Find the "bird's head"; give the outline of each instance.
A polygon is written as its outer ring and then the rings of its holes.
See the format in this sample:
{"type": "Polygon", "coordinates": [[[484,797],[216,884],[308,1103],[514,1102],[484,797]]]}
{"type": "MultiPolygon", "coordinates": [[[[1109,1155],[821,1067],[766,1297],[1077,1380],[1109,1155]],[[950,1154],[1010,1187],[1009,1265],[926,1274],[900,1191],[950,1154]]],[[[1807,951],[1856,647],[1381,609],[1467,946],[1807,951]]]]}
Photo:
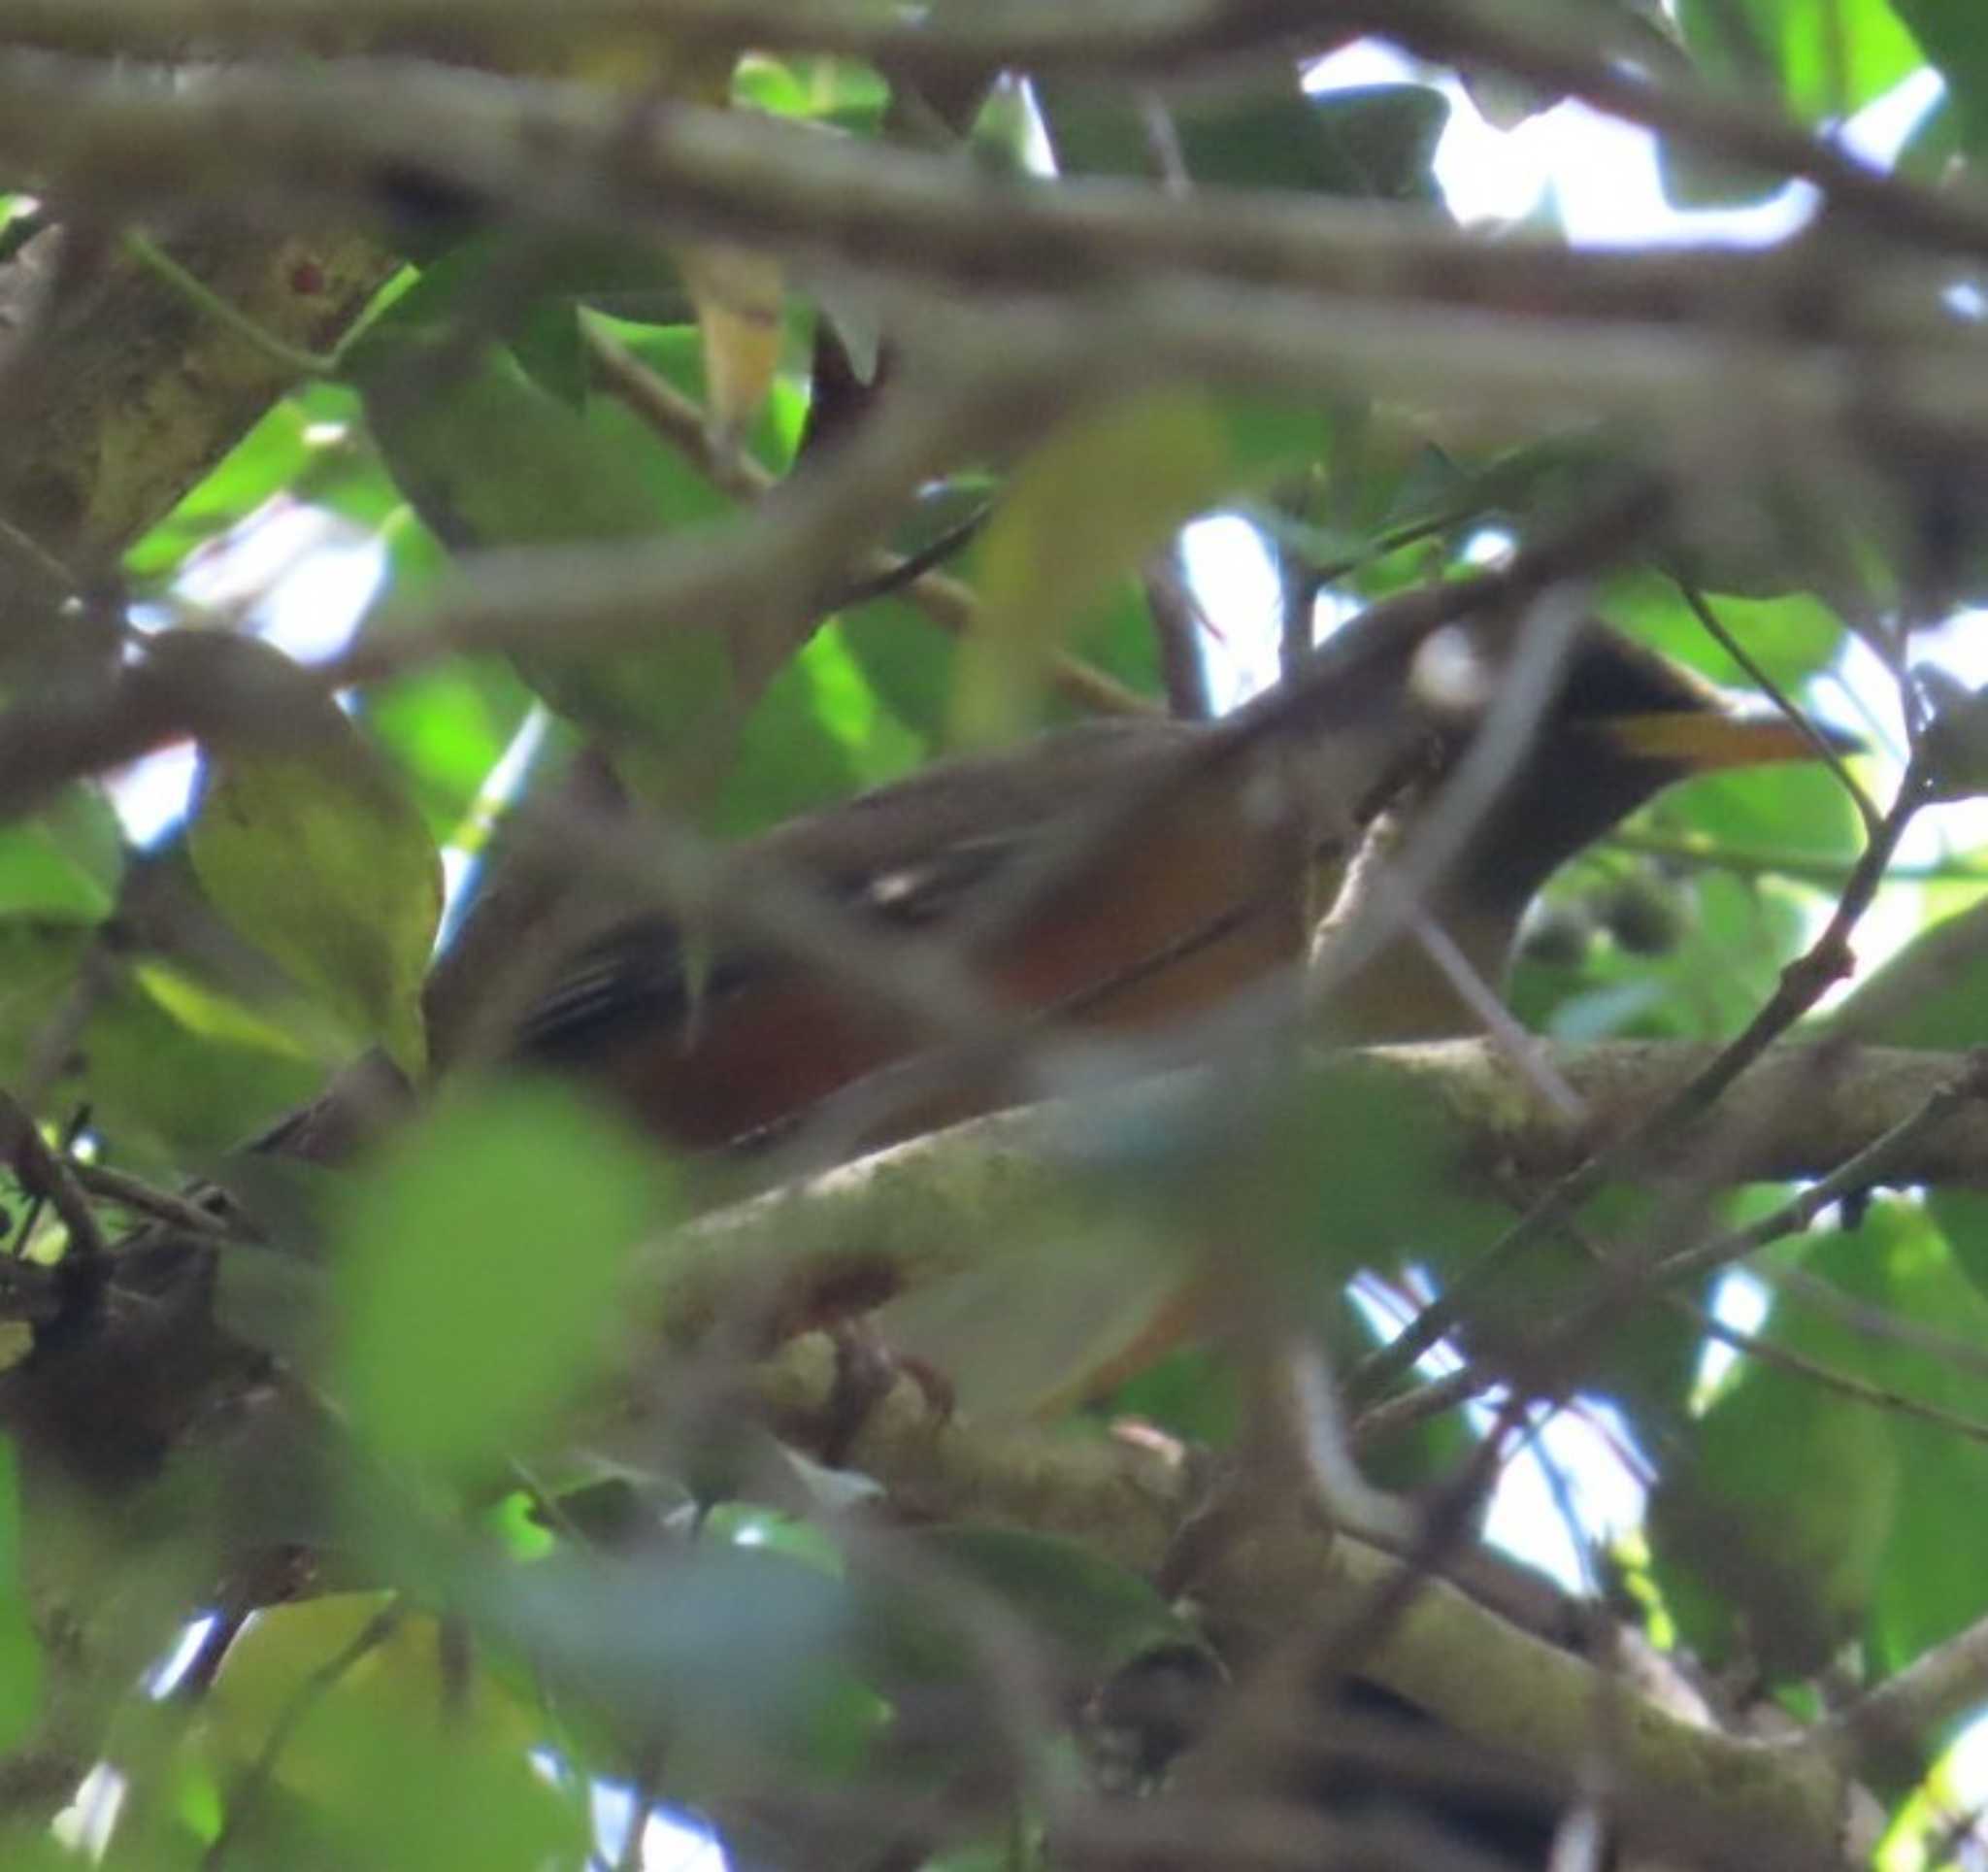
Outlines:
{"type": "MultiPolygon", "coordinates": [[[[1673,783],[1707,774],[1818,757],[1817,741],[1783,714],[1744,708],[1703,678],[1608,627],[1595,622],[1583,628],[1563,663],[1558,688],[1515,772],[1485,814],[1455,885],[1468,896],[1516,911],[1564,862],[1673,783]]],[[[1855,741],[1826,730],[1821,738],[1837,752],[1857,752],[1855,741]]]]}

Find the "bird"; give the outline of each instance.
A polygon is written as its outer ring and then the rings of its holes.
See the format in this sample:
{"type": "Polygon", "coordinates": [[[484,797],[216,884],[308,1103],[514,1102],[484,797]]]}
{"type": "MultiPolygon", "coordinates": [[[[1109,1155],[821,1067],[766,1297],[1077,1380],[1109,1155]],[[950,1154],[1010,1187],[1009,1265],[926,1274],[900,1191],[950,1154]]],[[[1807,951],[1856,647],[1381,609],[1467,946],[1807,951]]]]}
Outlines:
{"type": "MultiPolygon", "coordinates": [[[[1362,846],[1384,821],[1413,827],[1453,773],[1485,715],[1512,631],[1489,647],[1453,627],[1400,631],[1369,613],[1289,691],[1275,690],[1211,724],[1149,717],[1079,722],[998,752],[960,757],[776,827],[739,851],[742,868],[766,867],[821,891],[879,944],[944,938],[996,1008],[1063,1034],[1148,1037],[1218,1010],[1234,996],[1296,969],[1362,846]]],[[[581,944],[514,1028],[512,1063],[573,1075],[608,1092],[651,1135],[680,1149],[729,1149],[785,1134],[844,1089],[917,1055],[933,1037],[917,1020],[768,941],[700,936],[662,915],[633,914],[581,944]]],[[[1605,623],[1581,624],[1528,745],[1424,905],[1473,973],[1493,988],[1503,980],[1527,904],[1557,868],[1669,786],[1701,773],[1818,757],[1817,733],[1784,714],[1745,714],[1708,682],[1605,623]]],[[[1480,1029],[1481,1013],[1413,937],[1398,936],[1359,969],[1338,996],[1337,1037],[1363,1044],[1438,1038],[1480,1029]]],[[[982,1072],[918,1101],[862,1139],[865,1148],[1017,1099],[1014,1079],[982,1072]]]]}

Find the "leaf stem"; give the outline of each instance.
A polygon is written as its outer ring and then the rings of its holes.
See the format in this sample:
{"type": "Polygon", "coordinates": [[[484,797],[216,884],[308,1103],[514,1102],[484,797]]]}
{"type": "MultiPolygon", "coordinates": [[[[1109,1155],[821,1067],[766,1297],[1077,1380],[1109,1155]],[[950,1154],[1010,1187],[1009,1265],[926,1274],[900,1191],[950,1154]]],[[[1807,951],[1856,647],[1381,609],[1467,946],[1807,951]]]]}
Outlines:
{"type": "Polygon", "coordinates": [[[327,380],[336,377],[340,363],[336,355],[323,355],[287,343],[211,289],[146,234],[135,228],[124,231],[121,244],[127,253],[202,314],[232,331],[279,365],[311,379],[327,380]]]}

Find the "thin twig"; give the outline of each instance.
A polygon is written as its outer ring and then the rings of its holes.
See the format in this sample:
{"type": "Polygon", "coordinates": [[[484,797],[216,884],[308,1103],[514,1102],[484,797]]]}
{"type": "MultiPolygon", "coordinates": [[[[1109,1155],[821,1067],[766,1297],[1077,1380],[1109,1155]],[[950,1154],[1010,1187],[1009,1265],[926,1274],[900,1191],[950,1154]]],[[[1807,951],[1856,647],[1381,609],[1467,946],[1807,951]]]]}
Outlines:
{"type": "Polygon", "coordinates": [[[107,1253],[107,1243],[69,1161],[50,1150],[30,1114],[10,1093],[0,1092],[0,1148],[23,1187],[31,1195],[49,1200],[70,1235],[67,1255],[74,1256],[81,1267],[101,1263],[107,1253]]]}
{"type": "Polygon", "coordinates": [[[1860,859],[1827,926],[1807,952],[1785,968],[1773,994],[1742,1031],[1646,1118],[1559,1182],[1389,1344],[1369,1356],[1350,1376],[1356,1396],[1373,1397],[1407,1373],[1421,1354],[1458,1325],[1478,1297],[1496,1285],[1532,1246],[1558,1231],[1607,1181],[1698,1119],[1852,966],[1847,938],[1872,900],[1904,830],[1930,795],[1917,765],[1909,767],[1892,806],[1860,859]]]}
{"type": "Polygon", "coordinates": [[[1461,0],[1377,0],[1356,9],[1367,28],[1441,64],[1483,64],[1728,159],[1811,183],[1834,208],[1888,238],[1977,256],[1988,255],[1988,212],[1974,192],[1938,189],[1887,171],[1840,146],[1825,142],[1758,98],[1731,99],[1699,83],[1650,77],[1599,49],[1591,36],[1560,27],[1542,17],[1461,0]]]}
{"type": "Polygon", "coordinates": [[[306,378],[325,379],[335,375],[338,360],[296,347],[259,324],[208,286],[147,235],[135,229],[127,229],[121,243],[131,257],[160,280],[187,303],[255,348],[274,364],[306,378]]]}
{"type": "Polygon", "coordinates": [[[1935,1091],[1917,1109],[1822,1179],[1805,1188],[1765,1217],[1661,1258],[1649,1270],[1650,1279],[1669,1285],[1687,1285],[1721,1270],[1772,1242],[1806,1231],[1820,1215],[1837,1203],[1864,1193],[1887,1180],[1896,1166],[1965,1106],[1988,1096],[1988,1059],[1977,1060],[1952,1082],[1935,1091]]]}
{"type": "Polygon", "coordinates": [[[347,1644],[306,1675],[273,1721],[258,1755],[231,1792],[224,1823],[202,1860],[203,1872],[217,1872],[258,1809],[282,1752],[307,1717],[353,1667],[388,1639],[406,1615],[406,1607],[396,1598],[381,1608],[347,1644]]]}
{"type": "Polygon", "coordinates": [[[42,596],[51,604],[59,605],[79,593],[81,585],[74,572],[44,545],[27,531],[4,516],[0,516],[0,552],[12,565],[27,574],[30,583],[41,587],[42,596]]]}
{"type": "Polygon", "coordinates": [[[1954,1332],[1941,1331],[1880,1307],[1856,1300],[1832,1282],[1808,1268],[1765,1264],[1751,1271],[1780,1299],[1818,1313],[1854,1335],[1879,1343],[1905,1347],[1961,1370],[1988,1377],[1988,1345],[1954,1332]]]}
{"type": "MultiPolygon", "coordinates": [[[[812,0],[805,7],[765,0],[672,0],[671,43],[846,53],[914,77],[977,78],[997,69],[1155,72],[1268,49],[1314,52],[1368,33],[1385,37],[1439,64],[1487,67],[1521,78],[1551,95],[1569,95],[1715,154],[1809,182],[1837,208],[1886,235],[1938,250],[1988,255],[1988,215],[1970,191],[1934,188],[1885,170],[1827,142],[1760,99],[1732,99],[1696,81],[1650,77],[1596,44],[1594,36],[1529,14],[1460,0],[1155,0],[1105,9],[984,0],[977,7],[900,14],[852,0],[812,0]]],[[[363,39],[363,23],[417,31],[424,13],[455,41],[478,30],[501,33],[507,47],[528,32],[565,44],[590,24],[653,26],[653,6],[643,0],[578,0],[555,10],[518,0],[396,0],[358,8],[341,0],[267,0],[260,6],[208,10],[198,26],[223,43],[295,44],[299,35],[331,31],[343,45],[363,39]]],[[[193,23],[174,0],[14,0],[8,28],[17,40],[125,51],[151,40],[170,54],[193,23]]]]}
{"type": "MultiPolygon", "coordinates": [[[[1738,847],[1695,836],[1677,836],[1626,827],[1609,834],[1603,843],[1612,849],[1685,866],[1727,871],[1742,877],[1775,876],[1839,889],[1856,868],[1856,858],[1836,859],[1811,853],[1759,847],[1738,847]]],[[[1884,883],[1952,883],[1988,885],[1988,866],[1973,857],[1894,864],[1887,868],[1884,883]]]]}
{"type": "Polygon", "coordinates": [[[1914,1419],[1974,1442],[1988,1444],[1988,1421],[1928,1403],[1832,1367],[1776,1343],[1732,1325],[1678,1294],[1666,1296],[1671,1310],[1691,1320],[1706,1336],[1761,1364],[1777,1369],[1849,1401],[1892,1415],[1914,1419]]]}
{"type": "MultiPolygon", "coordinates": [[[[745,505],[762,500],[779,485],[778,478],[742,451],[721,449],[713,444],[705,415],[698,405],[648,368],[596,319],[581,320],[582,339],[592,362],[611,390],[659,437],[722,492],[745,505]]],[[[824,608],[839,609],[897,590],[941,628],[958,636],[970,628],[978,601],[970,585],[919,565],[917,558],[878,550],[861,556],[856,585],[836,589],[824,597],[824,608]]],[[[1152,702],[1077,658],[1059,652],[1051,666],[1052,680],[1067,699],[1089,711],[1117,714],[1153,713],[1152,702]]],[[[950,536],[933,549],[943,557],[957,549],[950,536]]],[[[965,522],[969,536],[979,521],[965,522]]]]}
{"type": "Polygon", "coordinates": [[[1704,629],[1717,641],[1804,737],[1818,759],[1839,782],[1853,802],[1862,820],[1867,842],[1878,838],[1884,818],[1847,765],[1841,753],[1817,728],[1806,713],[1725,624],[1698,585],[1678,571],[1670,576],[1704,629]]]}
{"type": "Polygon", "coordinates": [[[1918,1656],[1895,1675],[1811,1730],[1806,1743],[1860,1766],[1874,1767],[1894,1781],[1908,1782],[1922,1773],[1928,1741],[1959,1718],[1971,1712],[1988,1692],[1988,1620],[1981,1620],[1918,1656]]]}
{"type": "Polygon", "coordinates": [[[245,1231],[225,1215],[105,1164],[71,1159],[70,1169],[80,1187],[93,1195],[140,1215],[202,1236],[242,1239],[245,1231]]]}

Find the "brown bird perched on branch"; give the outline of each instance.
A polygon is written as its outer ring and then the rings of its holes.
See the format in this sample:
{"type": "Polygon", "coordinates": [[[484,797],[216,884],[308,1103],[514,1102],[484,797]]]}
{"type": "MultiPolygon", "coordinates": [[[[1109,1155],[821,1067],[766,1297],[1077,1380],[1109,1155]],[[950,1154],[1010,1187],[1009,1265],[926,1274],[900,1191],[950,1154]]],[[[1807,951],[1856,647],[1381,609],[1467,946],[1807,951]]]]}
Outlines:
{"type": "MultiPolygon", "coordinates": [[[[1412,830],[1454,773],[1499,688],[1511,620],[1479,620],[1485,645],[1401,621],[1384,605],[1335,638],[1300,681],[1213,724],[1128,719],[1072,728],[992,756],[958,760],[777,828],[741,852],[741,862],[809,882],[855,916],[879,944],[944,937],[994,1007],[1066,1031],[1146,1034],[1199,1015],[1299,963],[1361,840],[1383,813],[1412,830]]],[[[577,956],[517,1030],[519,1061],[578,1072],[610,1088],[650,1131],[690,1147],[720,1146],[777,1131],[833,1094],[933,1043],[931,1025],[767,942],[687,942],[667,919],[645,916],[612,928],[577,956]]],[[[1598,623],[1575,632],[1553,693],[1423,907],[1483,983],[1499,984],[1526,903],[1558,866],[1673,782],[1714,770],[1815,756],[1815,744],[1787,719],[1740,717],[1702,680],[1598,623]]],[[[1397,934],[1342,990],[1334,1031],[1364,1042],[1441,1037],[1483,1024],[1415,937],[1397,934]]],[[[915,1099],[866,1136],[900,1135],[1016,1097],[1017,1081],[983,1070],[915,1099]]]]}

